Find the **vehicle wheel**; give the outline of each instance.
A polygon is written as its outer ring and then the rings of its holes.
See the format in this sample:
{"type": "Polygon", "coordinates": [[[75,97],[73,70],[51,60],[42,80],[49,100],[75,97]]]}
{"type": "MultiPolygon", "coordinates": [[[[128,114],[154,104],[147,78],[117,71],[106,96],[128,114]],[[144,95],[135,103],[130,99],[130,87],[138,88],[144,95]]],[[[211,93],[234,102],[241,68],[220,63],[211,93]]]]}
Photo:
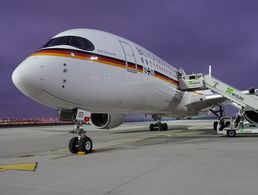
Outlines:
{"type": "Polygon", "coordinates": [[[79,149],[79,144],[78,137],[73,137],[69,142],[69,151],[72,153],[78,153],[79,149]]]}
{"type": "Polygon", "coordinates": [[[215,121],[213,124],[213,129],[216,130],[217,130],[218,125],[218,121],[215,121]]]}
{"type": "Polygon", "coordinates": [[[155,129],[154,128],[154,124],[150,124],[149,129],[150,131],[154,131],[155,129]]]}
{"type": "Polygon", "coordinates": [[[79,150],[84,152],[87,153],[91,153],[92,151],[93,145],[92,141],[89,137],[85,136],[82,136],[80,141],[79,144],[79,150]]]}
{"type": "Polygon", "coordinates": [[[235,137],[236,135],[236,131],[234,130],[228,130],[227,132],[227,136],[230,137],[235,137]]]}

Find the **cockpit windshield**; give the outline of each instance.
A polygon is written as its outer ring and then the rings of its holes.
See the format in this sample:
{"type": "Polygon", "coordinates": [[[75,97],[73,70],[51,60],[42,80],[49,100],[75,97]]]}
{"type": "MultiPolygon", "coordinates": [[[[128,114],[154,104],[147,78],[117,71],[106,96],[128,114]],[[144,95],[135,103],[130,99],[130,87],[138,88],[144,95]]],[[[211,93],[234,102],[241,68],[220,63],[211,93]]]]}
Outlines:
{"type": "Polygon", "coordinates": [[[75,36],[64,36],[62,37],[57,37],[52,39],[43,46],[43,48],[48,47],[62,45],[67,45],[75,47],[83,50],[87,50],[91,51],[95,49],[94,45],[88,40],[84,38],[75,36]]]}

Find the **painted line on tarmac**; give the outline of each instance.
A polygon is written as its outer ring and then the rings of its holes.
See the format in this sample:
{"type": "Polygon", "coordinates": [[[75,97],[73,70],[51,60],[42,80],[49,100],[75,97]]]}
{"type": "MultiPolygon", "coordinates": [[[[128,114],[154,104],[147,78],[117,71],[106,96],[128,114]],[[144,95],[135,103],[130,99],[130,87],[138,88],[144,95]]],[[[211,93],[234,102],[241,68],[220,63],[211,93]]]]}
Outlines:
{"type": "Polygon", "coordinates": [[[74,156],[74,154],[68,154],[64,155],[56,157],[50,158],[50,160],[55,160],[62,159],[72,156],[74,156]]]}
{"type": "Polygon", "coordinates": [[[27,158],[37,156],[33,154],[20,154],[22,155],[18,155],[15,157],[22,158],[27,158]]]}
{"type": "Polygon", "coordinates": [[[38,166],[38,162],[31,162],[29,163],[22,163],[12,164],[8,164],[0,165],[0,172],[5,171],[11,170],[26,171],[31,171],[35,172],[38,166]]]}

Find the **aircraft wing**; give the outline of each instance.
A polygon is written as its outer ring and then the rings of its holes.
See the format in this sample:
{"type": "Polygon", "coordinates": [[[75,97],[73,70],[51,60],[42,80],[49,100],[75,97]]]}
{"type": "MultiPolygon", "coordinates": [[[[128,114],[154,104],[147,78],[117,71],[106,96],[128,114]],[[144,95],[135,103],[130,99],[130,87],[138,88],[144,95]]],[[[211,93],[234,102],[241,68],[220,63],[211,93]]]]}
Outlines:
{"type": "Polygon", "coordinates": [[[209,110],[212,106],[220,104],[230,104],[231,102],[222,96],[218,94],[214,94],[212,95],[197,95],[193,97],[191,102],[186,105],[187,108],[188,106],[188,109],[198,112],[202,110],[209,110]]]}
{"type": "MultiPolygon", "coordinates": [[[[210,90],[205,90],[203,91],[197,91],[193,93],[191,100],[186,106],[189,108],[187,109],[198,111],[206,110],[208,111],[212,106],[220,104],[227,105],[231,105],[238,108],[242,108],[241,107],[230,100],[226,98],[219,94],[215,93],[214,93],[210,90]]],[[[241,91],[245,94],[249,94],[249,91],[247,90],[243,90],[245,91],[241,91]]]]}

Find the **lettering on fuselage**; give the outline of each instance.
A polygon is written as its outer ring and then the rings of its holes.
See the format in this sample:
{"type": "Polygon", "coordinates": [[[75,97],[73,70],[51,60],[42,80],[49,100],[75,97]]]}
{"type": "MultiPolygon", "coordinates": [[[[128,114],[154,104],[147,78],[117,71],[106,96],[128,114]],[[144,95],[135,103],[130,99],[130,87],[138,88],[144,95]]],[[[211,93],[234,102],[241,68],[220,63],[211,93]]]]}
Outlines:
{"type": "Polygon", "coordinates": [[[164,64],[164,62],[159,58],[149,52],[146,51],[140,48],[139,49],[136,45],[136,50],[137,48],[138,54],[141,56],[145,56],[143,57],[148,58],[160,64],[164,64]]]}
{"type": "Polygon", "coordinates": [[[140,57],[141,64],[143,67],[143,72],[146,74],[151,75],[149,76],[165,77],[166,81],[167,80],[173,79],[175,82],[178,76],[177,73],[177,70],[172,66],[166,62],[150,52],[140,47],[136,46],[135,47],[136,49],[139,57],[140,57]]]}
{"type": "Polygon", "coordinates": [[[117,56],[117,54],[111,52],[98,49],[96,50],[99,52],[105,54],[112,55],[113,56],[117,56]]]}

